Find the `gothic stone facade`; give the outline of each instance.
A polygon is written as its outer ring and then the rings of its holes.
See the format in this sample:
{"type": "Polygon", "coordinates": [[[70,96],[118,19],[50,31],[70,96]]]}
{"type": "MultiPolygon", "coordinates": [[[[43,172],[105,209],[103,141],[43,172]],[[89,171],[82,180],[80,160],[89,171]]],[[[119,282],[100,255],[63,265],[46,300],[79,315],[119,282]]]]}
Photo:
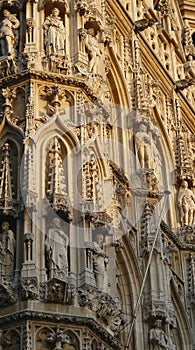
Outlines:
{"type": "Polygon", "coordinates": [[[0,222],[0,350],[81,350],[142,349],[157,350],[166,349],[189,350],[195,349],[195,176],[194,172],[195,160],[194,108],[195,100],[195,3],[187,0],[15,0],[0,0],[0,222]]]}

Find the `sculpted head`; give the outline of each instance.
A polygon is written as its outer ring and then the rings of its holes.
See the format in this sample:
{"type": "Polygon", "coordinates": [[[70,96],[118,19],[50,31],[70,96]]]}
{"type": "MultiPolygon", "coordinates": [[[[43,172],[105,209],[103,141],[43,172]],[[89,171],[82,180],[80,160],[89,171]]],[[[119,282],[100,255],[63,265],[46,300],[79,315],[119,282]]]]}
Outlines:
{"type": "Polygon", "coordinates": [[[60,12],[58,8],[55,7],[52,11],[52,15],[55,17],[59,16],[60,12]]]}
{"type": "Polygon", "coordinates": [[[93,27],[92,27],[88,29],[88,34],[93,35],[91,36],[95,36],[95,31],[93,27]]]}
{"type": "Polygon", "coordinates": [[[146,124],[142,123],[139,125],[139,131],[142,132],[147,132],[147,128],[146,124]]]}
{"type": "Polygon", "coordinates": [[[10,225],[9,224],[9,223],[5,221],[5,222],[2,223],[1,228],[2,226],[2,231],[6,231],[9,230],[10,225]]]}
{"type": "Polygon", "coordinates": [[[182,183],[182,187],[184,188],[188,188],[188,182],[185,180],[183,180],[182,183]]]}
{"type": "Polygon", "coordinates": [[[104,235],[101,233],[97,233],[96,236],[95,240],[99,246],[102,246],[104,241],[104,235]]]}
{"type": "Polygon", "coordinates": [[[159,319],[157,319],[154,324],[154,325],[156,328],[160,328],[162,325],[162,321],[159,319]]]}
{"type": "Polygon", "coordinates": [[[5,9],[4,9],[3,13],[4,17],[7,17],[11,14],[9,10],[5,9]]]}
{"type": "Polygon", "coordinates": [[[60,219],[59,218],[55,218],[52,220],[51,227],[56,228],[61,228],[60,219]]]}

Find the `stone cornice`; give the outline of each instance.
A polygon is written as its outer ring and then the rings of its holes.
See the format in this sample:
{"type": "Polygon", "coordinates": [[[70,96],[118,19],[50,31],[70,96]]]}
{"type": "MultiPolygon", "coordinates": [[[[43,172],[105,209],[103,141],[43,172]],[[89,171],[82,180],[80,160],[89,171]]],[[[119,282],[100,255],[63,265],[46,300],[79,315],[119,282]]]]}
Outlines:
{"type": "Polygon", "coordinates": [[[87,95],[88,96],[94,101],[98,100],[97,99],[92,90],[85,81],[87,79],[83,79],[80,77],[76,77],[68,76],[60,74],[37,70],[28,69],[23,71],[16,74],[11,75],[7,77],[0,79],[0,87],[9,86],[11,86],[23,82],[27,81],[31,79],[44,81],[66,85],[69,87],[77,87],[75,88],[83,89],[87,95]]]}
{"type": "Polygon", "coordinates": [[[195,245],[193,244],[182,242],[179,239],[164,221],[161,222],[161,227],[162,231],[168,235],[174,242],[178,247],[180,250],[187,251],[195,251],[195,245]]]}
{"type": "Polygon", "coordinates": [[[48,324],[49,322],[67,325],[67,324],[87,327],[96,334],[100,336],[106,343],[114,349],[118,350],[121,349],[121,345],[118,340],[109,333],[91,317],[87,317],[83,316],[66,314],[38,311],[25,310],[5,315],[6,316],[1,316],[0,321],[0,326],[3,327],[7,325],[5,324],[19,322],[30,320],[36,321],[40,321],[40,320],[48,324]]]}

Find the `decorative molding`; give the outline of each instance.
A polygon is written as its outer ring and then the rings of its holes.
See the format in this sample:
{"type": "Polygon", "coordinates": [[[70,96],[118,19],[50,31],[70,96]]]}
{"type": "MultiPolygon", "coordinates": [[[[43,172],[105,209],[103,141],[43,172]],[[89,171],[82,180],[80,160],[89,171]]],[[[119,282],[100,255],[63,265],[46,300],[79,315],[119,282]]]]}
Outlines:
{"type": "Polygon", "coordinates": [[[121,345],[117,338],[112,336],[109,332],[92,318],[87,316],[78,316],[57,312],[57,313],[38,311],[26,310],[24,311],[14,312],[5,316],[1,316],[0,323],[1,327],[5,327],[8,323],[10,324],[17,322],[31,320],[40,321],[40,318],[44,322],[54,324],[62,324],[66,325],[67,324],[87,327],[91,330],[97,335],[104,341],[114,349],[118,350],[121,349],[121,345]]]}

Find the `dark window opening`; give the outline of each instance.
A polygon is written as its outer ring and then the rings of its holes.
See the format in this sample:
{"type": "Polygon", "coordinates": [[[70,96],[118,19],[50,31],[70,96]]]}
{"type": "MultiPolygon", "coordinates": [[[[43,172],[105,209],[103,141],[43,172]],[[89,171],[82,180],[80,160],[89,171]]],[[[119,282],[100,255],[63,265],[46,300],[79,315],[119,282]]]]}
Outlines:
{"type": "Polygon", "coordinates": [[[194,45],[195,47],[195,31],[192,35],[193,46],[194,45]]]}

